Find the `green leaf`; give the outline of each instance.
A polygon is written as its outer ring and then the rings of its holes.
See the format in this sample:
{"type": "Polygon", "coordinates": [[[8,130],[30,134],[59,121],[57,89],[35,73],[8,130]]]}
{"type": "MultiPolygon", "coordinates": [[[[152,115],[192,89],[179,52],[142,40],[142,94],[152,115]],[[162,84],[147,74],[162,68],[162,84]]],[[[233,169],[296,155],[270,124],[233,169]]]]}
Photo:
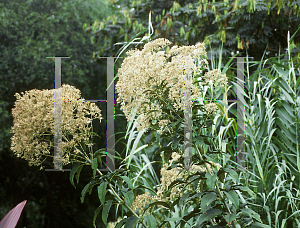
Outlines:
{"type": "Polygon", "coordinates": [[[87,24],[85,22],[84,25],[82,27],[83,30],[85,31],[87,27],[87,24]]]}
{"type": "Polygon", "coordinates": [[[107,217],[109,216],[107,216],[113,201],[114,200],[108,200],[103,209],[102,214],[102,220],[105,225],[106,227],[107,225],[107,217]]]}
{"type": "MultiPolygon", "coordinates": [[[[292,103],[293,105],[294,102],[292,97],[291,97],[289,93],[294,93],[291,87],[290,86],[283,78],[278,78],[280,79],[276,82],[278,83],[281,90],[290,103],[292,103]]],[[[294,95],[296,94],[292,94],[294,95]]]]}
{"type": "MultiPolygon", "coordinates": [[[[279,107],[277,108],[276,106],[276,113],[278,113],[278,117],[282,122],[288,126],[291,124],[293,124],[293,113],[291,116],[291,114],[286,112],[286,108],[284,107],[279,107]]],[[[287,135],[289,139],[290,137],[291,139],[291,135],[287,135]]],[[[282,128],[285,129],[285,127],[282,128]]]]}
{"type": "Polygon", "coordinates": [[[90,194],[92,189],[95,184],[96,184],[98,183],[94,180],[93,180],[87,184],[84,188],[81,193],[81,203],[85,202],[84,201],[85,196],[87,191],[89,191],[89,195],[90,194]]]}
{"type": "Polygon", "coordinates": [[[176,180],[170,183],[172,184],[169,185],[169,189],[171,189],[175,186],[179,184],[184,184],[188,182],[178,179],[176,180]]]}
{"type": "Polygon", "coordinates": [[[190,194],[188,193],[186,193],[182,195],[183,196],[176,200],[178,202],[179,200],[179,205],[183,205],[184,201],[185,203],[188,196],[189,197],[190,194]]]}
{"type": "Polygon", "coordinates": [[[97,187],[98,191],[98,196],[101,203],[102,204],[104,204],[105,200],[106,191],[107,185],[109,183],[105,182],[103,182],[100,184],[101,185],[97,187]]]}
{"type": "Polygon", "coordinates": [[[225,173],[226,173],[224,169],[222,168],[221,167],[217,174],[219,180],[223,183],[224,183],[225,177],[225,173]]]}
{"type": "Polygon", "coordinates": [[[227,212],[225,216],[224,216],[226,221],[227,221],[230,225],[232,221],[236,219],[236,215],[234,214],[230,214],[227,212]]]}
{"type": "Polygon", "coordinates": [[[185,37],[184,39],[187,40],[189,39],[190,32],[188,32],[190,31],[186,32],[185,37]]]}
{"type": "Polygon", "coordinates": [[[300,27],[299,27],[295,33],[291,36],[289,42],[291,42],[295,36],[298,31],[299,31],[300,27]]]}
{"type": "Polygon", "coordinates": [[[170,218],[166,218],[165,221],[179,221],[183,218],[179,217],[174,217],[170,218]]]}
{"type": "Polygon", "coordinates": [[[260,222],[262,222],[258,213],[257,213],[251,209],[249,208],[243,208],[240,213],[244,214],[245,215],[249,216],[255,219],[260,222]]]}
{"type": "Polygon", "coordinates": [[[135,189],[133,190],[136,194],[136,192],[138,189],[144,190],[147,189],[154,193],[155,194],[157,193],[152,189],[151,188],[144,185],[139,185],[133,188],[135,189]]]}
{"type": "Polygon", "coordinates": [[[183,37],[185,35],[185,31],[183,27],[181,27],[180,30],[180,37],[183,37]]]}
{"type": "Polygon", "coordinates": [[[103,148],[98,150],[94,153],[94,157],[96,157],[100,155],[105,155],[106,154],[106,150],[108,149],[105,148],[103,148]],[[104,152],[104,153],[103,154],[103,152],[104,152]]]}
{"type": "Polygon", "coordinates": [[[215,184],[215,183],[217,176],[215,173],[213,176],[208,172],[205,174],[205,176],[207,179],[206,178],[206,183],[210,191],[211,190],[212,190],[215,184]]]}
{"type": "Polygon", "coordinates": [[[235,206],[238,210],[239,208],[239,199],[237,193],[233,190],[232,190],[228,193],[229,192],[225,192],[225,193],[229,199],[235,206]]]}
{"type": "Polygon", "coordinates": [[[155,205],[161,205],[173,211],[174,211],[174,208],[170,206],[167,202],[161,201],[158,200],[158,201],[148,204],[146,204],[146,206],[144,208],[145,212],[149,207],[151,207],[155,205]]]}
{"type": "Polygon", "coordinates": [[[106,156],[106,148],[103,148],[98,150],[94,153],[94,157],[97,158],[101,168],[102,164],[102,161],[101,156],[106,156]]]}
{"type": "Polygon", "coordinates": [[[239,180],[238,175],[234,170],[230,169],[224,169],[229,172],[230,176],[235,180],[235,183],[239,183],[239,180]]]}
{"type": "Polygon", "coordinates": [[[70,175],[70,181],[72,185],[76,188],[76,187],[73,180],[75,175],[76,175],[77,185],[79,181],[79,177],[81,170],[84,165],[85,164],[76,163],[74,167],[72,169],[70,175]]]}
{"type": "Polygon", "coordinates": [[[198,217],[201,211],[199,208],[194,208],[194,210],[192,211],[187,215],[183,217],[180,223],[181,224],[185,224],[182,222],[186,221],[188,221],[192,218],[193,218],[197,216],[198,217]]]}
{"type": "Polygon", "coordinates": [[[201,209],[202,211],[206,211],[207,206],[214,201],[217,197],[215,192],[211,192],[207,194],[202,197],[201,202],[201,209]]]}
{"type": "Polygon", "coordinates": [[[131,228],[135,227],[135,226],[137,223],[139,219],[139,218],[135,216],[132,216],[126,219],[126,221],[125,228],[131,228]]]}
{"type": "Polygon", "coordinates": [[[199,219],[199,223],[203,223],[221,214],[222,212],[221,210],[217,209],[211,209],[209,210],[203,214],[200,215],[199,219]]]}
{"type": "Polygon", "coordinates": [[[133,202],[134,198],[134,193],[131,191],[127,191],[126,193],[122,191],[122,193],[124,196],[128,205],[131,206],[133,202]]]}
{"type": "Polygon", "coordinates": [[[146,222],[146,224],[147,224],[149,228],[155,228],[157,227],[157,223],[155,217],[151,215],[146,215],[144,218],[146,222]]]}
{"type": "Polygon", "coordinates": [[[271,226],[263,224],[256,222],[252,224],[252,227],[265,228],[271,228],[271,226]]]}
{"type": "Polygon", "coordinates": [[[244,193],[248,192],[251,196],[255,196],[255,193],[250,189],[248,188],[250,187],[244,186],[236,186],[233,188],[237,189],[236,188],[240,190],[244,193]]]}
{"type": "Polygon", "coordinates": [[[121,176],[122,179],[127,183],[129,187],[133,190],[133,185],[130,179],[126,176],[121,176]]]}
{"type": "Polygon", "coordinates": [[[93,222],[93,226],[96,228],[96,223],[95,225],[96,219],[99,213],[103,207],[103,205],[100,205],[96,210],[94,214],[93,222]]]}
{"type": "Polygon", "coordinates": [[[93,170],[93,177],[95,177],[98,166],[98,162],[97,158],[94,158],[92,161],[92,165],[91,166],[93,170]]]}

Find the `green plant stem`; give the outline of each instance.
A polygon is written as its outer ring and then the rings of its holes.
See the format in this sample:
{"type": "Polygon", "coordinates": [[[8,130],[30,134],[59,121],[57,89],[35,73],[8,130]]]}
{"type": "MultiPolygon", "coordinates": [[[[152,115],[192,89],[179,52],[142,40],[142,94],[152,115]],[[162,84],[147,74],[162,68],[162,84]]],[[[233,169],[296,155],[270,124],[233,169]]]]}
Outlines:
{"type": "MultiPolygon", "coordinates": [[[[215,182],[215,185],[219,195],[224,203],[229,213],[231,214],[231,211],[229,207],[224,199],[223,195],[222,195],[217,182],[215,182]]],[[[199,156],[202,161],[204,160],[196,144],[194,144],[198,152],[199,156]]],[[[212,174],[213,174],[213,172],[210,168],[206,162],[205,161],[205,165],[208,171],[212,174]]],[[[235,219],[233,222],[233,227],[236,228],[236,224],[237,226],[235,219]]]]}
{"type": "MultiPolygon", "coordinates": [[[[107,179],[105,177],[106,182],[107,181],[110,188],[114,194],[115,196],[120,202],[118,203],[123,204],[124,204],[126,208],[132,212],[134,216],[138,217],[139,219],[139,217],[129,206],[125,201],[121,199],[117,193],[115,191],[113,187],[107,179]]],[[[97,172],[101,175],[99,176],[103,176],[103,175],[99,169],[97,167],[97,172]]],[[[91,160],[86,156],[85,156],[87,160],[90,164],[92,164],[91,160]]],[[[141,223],[145,226],[143,227],[147,227],[143,220],[141,220],[141,223]]]]}
{"type": "MultiPolygon", "coordinates": [[[[120,202],[119,202],[120,204],[124,204],[126,208],[132,212],[134,216],[138,217],[139,219],[139,216],[130,208],[128,204],[126,204],[126,202],[119,197],[119,196],[115,191],[113,187],[108,180],[104,177],[105,181],[109,182],[108,183],[109,188],[111,189],[115,196],[120,202]]],[[[91,166],[92,163],[88,156],[80,150],[78,148],[78,152],[81,153],[84,158],[91,166]]],[[[103,176],[103,175],[99,169],[97,167],[97,172],[99,173],[102,178],[103,176]]],[[[142,224],[146,227],[147,227],[143,220],[141,220],[142,224]]]]}

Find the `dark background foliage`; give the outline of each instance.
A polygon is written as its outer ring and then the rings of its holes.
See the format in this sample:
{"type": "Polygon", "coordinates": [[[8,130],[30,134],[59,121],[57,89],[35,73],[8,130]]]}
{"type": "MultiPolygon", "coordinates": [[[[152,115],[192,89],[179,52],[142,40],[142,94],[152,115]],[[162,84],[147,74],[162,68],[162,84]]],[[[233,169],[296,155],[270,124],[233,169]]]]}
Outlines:
{"type": "MultiPolygon", "coordinates": [[[[239,51],[240,56],[246,56],[246,51],[257,61],[261,59],[266,48],[268,52],[264,59],[278,54],[278,49],[283,54],[287,45],[287,30],[292,35],[298,29],[300,12],[299,1],[256,1],[255,9],[252,1],[227,1],[200,1],[142,0],[138,1],[132,0],[123,1],[119,0],[94,0],[88,1],[72,0],[68,1],[58,0],[1,0],[0,5],[0,77],[1,81],[0,90],[0,218],[20,202],[26,199],[27,203],[17,227],[91,227],[94,211],[100,204],[95,190],[86,198],[84,203],[80,204],[80,193],[92,174],[90,168],[84,168],[76,189],[69,182],[69,172],[50,172],[40,171],[38,167],[28,167],[27,162],[15,157],[10,149],[10,129],[13,123],[11,112],[15,101],[14,93],[34,89],[54,89],[54,61],[45,57],[54,56],[68,56],[72,58],[62,60],[62,82],[73,85],[80,90],[84,99],[106,99],[106,59],[96,59],[97,56],[116,56],[120,47],[114,43],[128,41],[144,28],[148,28],[148,17],[151,10],[154,33],[152,39],[163,37],[178,45],[192,45],[206,40],[209,61],[218,53],[218,47],[223,43],[223,65],[227,62],[232,53],[239,51]],[[197,13],[201,8],[201,14],[197,13]]],[[[101,148],[105,147],[105,120],[95,130],[102,138],[97,141],[96,147],[101,148]]],[[[115,132],[126,131],[126,121],[124,117],[117,116],[115,123],[115,132]]],[[[291,52],[295,57],[299,52],[300,32],[294,38],[296,47],[291,52]]],[[[115,146],[118,153],[124,150],[124,139],[115,146]]],[[[105,119],[106,105],[98,103],[105,119]]],[[[120,65],[121,59],[115,64],[115,74],[120,65]]],[[[116,104],[116,114],[122,114],[118,104],[116,104]]],[[[53,168],[52,164],[47,163],[45,168],[53,168]]],[[[107,221],[116,219],[112,215],[107,221]]],[[[116,141],[123,135],[117,134],[116,141]]],[[[159,177],[159,169],[156,165],[157,173],[159,177]]],[[[99,227],[105,227],[99,223],[99,227]]]]}
{"type": "MultiPolygon", "coordinates": [[[[113,43],[127,41],[133,37],[143,28],[148,28],[148,15],[151,10],[154,33],[151,39],[160,38],[167,38],[176,45],[193,45],[199,42],[206,40],[209,59],[218,54],[219,46],[224,42],[223,53],[223,63],[226,63],[233,53],[240,52],[239,56],[246,56],[246,48],[249,56],[254,57],[254,60],[259,61],[262,57],[266,49],[267,51],[264,59],[275,56],[279,50],[281,54],[286,53],[287,43],[287,32],[290,31],[291,36],[295,33],[299,26],[299,18],[300,14],[299,1],[264,1],[260,0],[254,1],[209,1],[205,0],[199,1],[189,0],[191,1],[134,0],[132,5],[129,6],[122,1],[114,1],[114,5],[121,5],[122,14],[116,14],[112,17],[110,17],[99,26],[95,23],[91,26],[86,26],[86,31],[91,33],[92,41],[97,43],[97,49],[94,54],[102,55],[109,50],[117,51],[119,47],[113,43]],[[101,42],[104,38],[107,42],[101,42]],[[255,11],[253,2],[255,2],[255,11]]],[[[294,39],[296,47],[292,51],[292,56],[299,56],[299,49],[300,33],[297,33],[294,39]]]]}
{"type": "MultiPolygon", "coordinates": [[[[80,199],[81,191],[91,176],[91,170],[87,167],[83,169],[79,184],[76,189],[70,184],[69,177],[70,173],[40,171],[38,167],[29,167],[27,162],[16,157],[10,149],[11,136],[10,129],[13,124],[11,110],[14,106],[15,99],[14,93],[34,89],[54,89],[54,60],[45,58],[53,56],[69,56],[71,59],[62,59],[62,83],[70,84],[81,90],[84,99],[106,99],[106,76],[107,60],[103,59],[96,61],[91,58],[92,51],[96,48],[90,41],[89,36],[83,32],[82,26],[84,22],[91,23],[96,19],[105,18],[110,12],[105,1],[89,1],[85,2],[76,0],[66,1],[39,0],[27,1],[1,1],[0,6],[0,81],[0,127],[0,220],[4,217],[10,210],[23,200],[28,200],[17,227],[50,227],[91,227],[94,211],[100,202],[95,192],[81,204],[80,199]]],[[[102,138],[96,140],[97,148],[104,148],[106,144],[106,103],[97,103],[102,111],[104,119],[95,130],[102,138]]],[[[125,131],[126,122],[125,118],[116,117],[115,128],[118,132],[125,131]]],[[[124,146],[120,142],[116,146],[116,151],[122,151],[124,146]]],[[[52,169],[54,165],[46,163],[46,168],[52,169]]],[[[116,105],[116,115],[121,113],[116,105]]],[[[116,140],[120,139],[120,135],[116,135],[116,140]]],[[[72,164],[64,168],[72,168],[72,164]]]]}

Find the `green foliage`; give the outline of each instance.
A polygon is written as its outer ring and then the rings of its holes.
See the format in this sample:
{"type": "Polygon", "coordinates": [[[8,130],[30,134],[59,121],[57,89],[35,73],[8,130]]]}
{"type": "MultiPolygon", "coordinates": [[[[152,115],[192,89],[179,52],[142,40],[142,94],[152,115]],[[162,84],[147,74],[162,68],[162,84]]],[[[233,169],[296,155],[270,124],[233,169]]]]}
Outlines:
{"type": "MultiPolygon", "coordinates": [[[[69,172],[50,172],[40,171],[34,167],[30,167],[20,159],[14,156],[10,149],[11,141],[10,129],[13,121],[11,113],[15,100],[14,94],[33,89],[54,89],[54,60],[45,58],[52,56],[68,56],[72,58],[62,60],[62,83],[67,83],[75,86],[80,89],[85,99],[105,99],[106,81],[106,60],[101,61],[91,60],[90,55],[97,46],[90,44],[89,37],[82,29],[84,23],[91,24],[94,20],[106,17],[114,12],[108,10],[108,1],[96,0],[82,1],[74,0],[68,1],[36,0],[26,1],[5,0],[0,2],[0,81],[0,124],[1,128],[0,135],[0,193],[0,217],[3,218],[9,208],[13,207],[19,201],[28,199],[26,214],[20,218],[19,225],[23,227],[90,227],[93,218],[87,218],[98,206],[96,201],[85,199],[86,204],[80,204],[79,195],[85,184],[79,183],[79,172],[73,173],[77,180],[76,189],[69,183],[69,172]]],[[[105,145],[105,124],[94,129],[102,138],[96,142],[98,147],[105,145]]],[[[115,122],[116,129],[125,129],[125,118],[115,122]]],[[[89,170],[81,169],[80,176],[82,181],[89,177],[89,170]]],[[[52,169],[53,165],[45,161],[46,168],[52,169]]],[[[97,193],[91,192],[92,197],[97,197],[97,193]]],[[[116,145],[116,150],[125,146],[116,145]]],[[[116,114],[121,112],[116,106],[116,114]]]]}
{"type": "MultiPolygon", "coordinates": [[[[249,170],[253,170],[253,173],[245,174],[241,180],[250,187],[251,182],[251,188],[257,196],[261,196],[255,198],[255,203],[261,211],[262,220],[266,223],[275,227],[285,226],[290,227],[299,225],[299,214],[300,208],[296,206],[299,200],[299,180],[299,136],[298,128],[300,119],[299,112],[299,67],[295,68],[296,58],[284,58],[282,61],[282,55],[279,59],[275,58],[270,58],[265,64],[263,70],[260,65],[255,73],[249,80],[254,81],[247,88],[249,99],[249,109],[246,113],[247,119],[246,131],[247,135],[245,141],[247,150],[246,159],[249,170]]],[[[255,64],[261,64],[256,61],[255,64]]]]}
{"type": "Polygon", "coordinates": [[[76,188],[74,182],[74,176],[76,176],[77,183],[78,185],[80,174],[80,173],[84,165],[85,164],[76,163],[72,169],[70,175],[70,181],[72,185],[76,188]]]}
{"type": "Polygon", "coordinates": [[[102,182],[98,187],[98,193],[99,199],[102,205],[104,204],[105,196],[106,194],[107,184],[106,182],[102,182]]]}
{"type": "Polygon", "coordinates": [[[112,204],[113,200],[108,200],[106,204],[104,206],[102,213],[102,221],[103,221],[106,226],[107,224],[107,219],[110,208],[112,204]]]}
{"type": "Polygon", "coordinates": [[[91,194],[91,192],[94,186],[99,183],[98,181],[94,180],[93,180],[89,182],[83,189],[81,193],[81,203],[85,202],[84,201],[85,196],[87,192],[90,194],[91,194]]]}
{"type": "MultiPolygon", "coordinates": [[[[189,173],[187,179],[179,179],[172,181],[164,195],[168,195],[175,186],[183,185],[183,196],[175,201],[164,201],[158,200],[154,202],[146,204],[143,209],[147,211],[148,207],[152,209],[157,206],[163,206],[165,209],[157,209],[152,213],[159,228],[168,224],[175,226],[187,224],[191,227],[209,225],[215,225],[224,226],[231,223],[235,227],[243,227],[254,225],[263,227],[264,225],[259,214],[254,211],[252,206],[250,206],[254,196],[252,191],[247,187],[240,185],[239,175],[230,164],[231,156],[223,156],[223,167],[217,171],[212,171],[208,166],[209,162],[220,160],[225,151],[220,150],[215,142],[216,137],[209,131],[212,121],[216,124],[215,117],[211,114],[207,114],[203,108],[203,104],[193,104],[193,113],[198,113],[193,120],[193,133],[199,137],[194,137],[193,148],[199,152],[192,156],[193,163],[197,165],[205,165],[207,172],[197,172],[194,174],[189,173]],[[187,188],[188,184],[192,184],[192,189],[187,188]],[[250,194],[251,198],[246,199],[250,194]],[[199,150],[197,145],[201,145],[199,150]]],[[[127,157],[127,168],[131,164],[134,159],[135,163],[134,167],[139,166],[139,170],[131,169],[128,178],[125,178],[115,171],[106,175],[100,175],[111,184],[121,178],[127,183],[128,187],[124,187],[122,182],[117,183],[115,191],[109,183],[110,188],[114,194],[105,198],[106,184],[103,190],[103,181],[98,190],[99,194],[105,194],[100,197],[101,204],[110,206],[110,201],[111,197],[115,197],[122,206],[122,215],[125,208],[127,218],[118,223],[117,228],[126,222],[125,227],[130,225],[134,227],[137,223],[142,222],[151,223],[150,218],[145,219],[145,215],[138,216],[130,207],[132,203],[134,196],[137,196],[137,189],[148,189],[155,192],[153,183],[148,186],[140,184],[150,182],[143,177],[143,181],[138,179],[139,175],[145,170],[145,165],[140,165],[138,160],[141,160],[140,148],[138,148],[138,142],[142,139],[143,131],[141,131],[136,138],[132,148],[134,148],[127,157]],[[136,180],[133,183],[129,180],[132,178],[136,180]],[[135,155],[138,151],[139,159],[135,155]],[[125,200],[120,200],[121,195],[125,200]]],[[[182,151],[184,144],[183,136],[184,130],[182,124],[184,121],[184,117],[183,113],[175,113],[169,100],[166,98],[167,94],[161,93],[161,96],[152,96],[152,102],[164,103],[163,113],[167,113],[171,117],[175,117],[170,125],[173,131],[165,132],[160,137],[152,137],[159,142],[161,137],[169,141],[168,145],[156,150],[155,155],[159,151],[182,151]]],[[[83,191],[83,195],[90,190],[95,180],[91,180],[90,185],[88,184],[83,191]]],[[[166,83],[162,82],[158,88],[161,92],[165,91],[166,83]]],[[[168,153],[162,156],[166,160],[170,159],[168,153]]],[[[180,158],[177,164],[182,164],[184,159],[180,158]]],[[[131,141],[134,137],[130,136],[128,145],[131,145],[131,141]]],[[[131,135],[136,127],[136,122],[131,131],[131,135]]],[[[236,127],[233,132],[236,134],[236,127]]],[[[149,91],[151,96],[153,91],[149,91]]]]}
{"type": "Polygon", "coordinates": [[[145,218],[145,220],[149,228],[156,228],[157,227],[157,223],[154,217],[155,216],[150,215],[146,215],[145,218]]]}
{"type": "MultiPolygon", "coordinates": [[[[217,55],[216,46],[217,48],[224,42],[225,46],[222,55],[227,59],[233,53],[239,52],[241,57],[246,55],[245,49],[247,49],[248,54],[256,59],[260,59],[263,55],[265,49],[267,48],[269,57],[272,57],[278,54],[278,48],[283,53],[287,43],[286,36],[288,29],[292,34],[298,29],[300,12],[300,8],[299,3],[286,0],[281,1],[269,0],[268,2],[260,0],[248,1],[244,0],[231,3],[227,1],[211,1],[207,0],[199,1],[164,1],[158,0],[154,1],[144,0],[137,1],[133,0],[131,5],[125,4],[119,2],[113,5],[115,7],[118,3],[120,8],[116,10],[117,14],[102,21],[100,26],[90,26],[91,38],[100,41],[96,53],[101,56],[110,49],[115,53],[117,47],[112,44],[127,41],[137,33],[148,26],[148,16],[150,11],[155,32],[151,39],[162,38],[167,38],[176,45],[193,45],[199,42],[205,41],[207,45],[212,43],[212,48],[208,54],[209,59],[214,58],[210,55],[217,55]]],[[[296,42],[292,44],[292,55],[297,57],[299,50],[299,43],[296,42]]],[[[300,34],[298,34],[296,40],[299,40],[300,34]]]]}
{"type": "MultiPolygon", "coordinates": [[[[52,56],[69,56],[70,59],[62,59],[62,82],[73,85],[81,89],[83,96],[87,99],[105,99],[105,92],[99,92],[107,86],[105,80],[101,82],[98,75],[101,73],[101,66],[96,62],[90,61],[88,57],[95,47],[87,41],[88,35],[83,33],[82,28],[83,21],[91,21],[95,20],[95,15],[89,15],[90,10],[94,11],[96,6],[91,3],[83,3],[80,1],[58,1],[54,2],[46,0],[42,1],[8,1],[1,4],[1,28],[0,36],[1,42],[0,47],[2,60],[0,64],[1,73],[0,78],[2,82],[0,88],[0,95],[4,109],[11,109],[14,101],[14,93],[36,88],[41,89],[48,89],[53,88],[54,72],[54,60],[45,58],[52,56]]],[[[5,134],[0,138],[9,141],[9,135],[7,132],[12,118],[1,114],[1,118],[6,118],[2,126],[5,130],[0,134],[5,134]]],[[[4,148],[8,149],[7,143],[4,148]]]]}

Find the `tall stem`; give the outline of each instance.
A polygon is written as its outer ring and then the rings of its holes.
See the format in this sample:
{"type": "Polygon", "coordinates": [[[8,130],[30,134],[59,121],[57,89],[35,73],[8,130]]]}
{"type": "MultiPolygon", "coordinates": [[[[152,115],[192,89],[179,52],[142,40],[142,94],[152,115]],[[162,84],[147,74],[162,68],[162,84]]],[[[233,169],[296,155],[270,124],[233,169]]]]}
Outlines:
{"type": "MultiPolygon", "coordinates": [[[[108,181],[106,178],[105,179],[108,183],[109,188],[111,189],[115,196],[119,201],[120,204],[122,204],[129,210],[133,213],[133,215],[139,218],[139,217],[129,206],[125,201],[124,199],[123,201],[115,191],[113,187],[108,181]]],[[[103,175],[99,169],[97,167],[97,172],[101,175],[99,176],[103,176],[103,175]]],[[[92,164],[91,160],[87,157],[86,156],[87,161],[91,164],[92,164]]],[[[147,227],[143,220],[141,220],[141,223],[145,226],[143,227],[147,227]]]]}
{"type": "MultiPolygon", "coordinates": [[[[231,211],[229,207],[224,199],[223,195],[222,195],[217,182],[216,180],[215,185],[219,195],[224,203],[226,208],[227,208],[228,211],[231,215],[231,211]]],[[[205,161],[205,165],[207,169],[210,173],[212,176],[214,173],[210,168],[206,162],[205,161]]],[[[199,156],[202,161],[204,160],[196,144],[194,144],[198,152],[199,156]]],[[[233,222],[233,227],[236,228],[236,224],[237,226],[235,219],[233,222]]]]}

